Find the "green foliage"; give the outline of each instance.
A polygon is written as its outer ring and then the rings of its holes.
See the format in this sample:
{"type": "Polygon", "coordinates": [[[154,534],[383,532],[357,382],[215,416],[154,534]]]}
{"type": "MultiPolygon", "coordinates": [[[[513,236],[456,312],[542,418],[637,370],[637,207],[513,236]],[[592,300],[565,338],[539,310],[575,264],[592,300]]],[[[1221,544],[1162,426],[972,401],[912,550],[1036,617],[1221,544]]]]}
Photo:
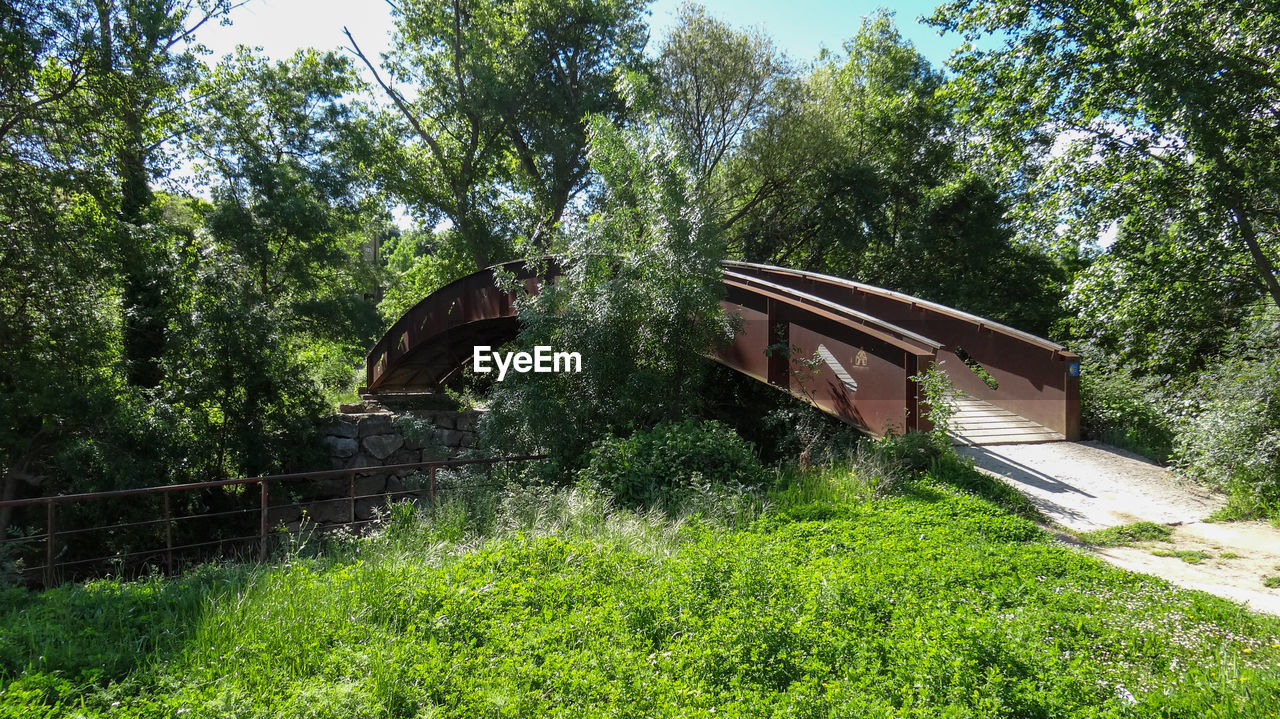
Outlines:
{"type": "Polygon", "coordinates": [[[1175,438],[1174,423],[1165,409],[1168,399],[1164,380],[1155,377],[1135,378],[1125,370],[1092,363],[1083,363],[1080,381],[1081,417],[1082,429],[1087,436],[1140,454],[1161,464],[1169,459],[1175,438]]]}
{"type": "Polygon", "coordinates": [[[1229,358],[1203,372],[1190,393],[1192,407],[1179,426],[1174,455],[1176,465],[1189,476],[1221,489],[1229,494],[1230,500],[1226,516],[1242,518],[1280,515],[1280,362],[1271,353],[1266,359],[1229,358]]]}
{"type": "Polygon", "coordinates": [[[646,37],[640,0],[592,0],[570,3],[541,0],[448,2],[431,0],[394,5],[392,12],[397,31],[384,63],[389,79],[377,78],[394,105],[375,123],[370,163],[384,188],[431,226],[446,217],[454,229],[447,239],[472,260],[471,271],[514,256],[517,237],[529,244],[528,254],[545,254],[571,199],[587,186],[587,115],[620,119],[625,107],[615,88],[615,73],[638,63],[646,37]],[[411,93],[395,87],[401,83],[413,86],[411,93]]]}
{"type": "Polygon", "coordinates": [[[1127,234],[1118,239],[1109,251],[1076,274],[1065,304],[1073,313],[1065,331],[1140,375],[1182,375],[1202,368],[1224,345],[1232,327],[1239,324],[1256,294],[1231,285],[1205,282],[1203,278],[1218,273],[1220,267],[1234,262],[1220,250],[1188,251],[1175,243],[1191,241],[1183,237],[1175,240],[1127,234]]]}
{"type": "Polygon", "coordinates": [[[909,472],[917,474],[924,472],[951,449],[947,446],[939,443],[931,433],[910,431],[902,435],[887,434],[877,442],[877,450],[897,465],[909,472]]]}
{"type": "Polygon", "coordinates": [[[1088,544],[1105,547],[1130,546],[1139,542],[1152,541],[1171,541],[1172,528],[1166,525],[1149,522],[1139,522],[1131,524],[1078,533],[1077,537],[1088,544]]]}
{"type": "MultiPolygon", "coordinates": [[[[747,134],[758,128],[779,101],[790,72],[785,60],[779,56],[771,40],[760,31],[738,31],[708,15],[702,6],[684,2],[677,11],[676,26],[667,33],[660,48],[656,71],[659,89],[657,101],[661,114],[687,151],[691,170],[703,186],[724,182],[725,178],[718,170],[733,156],[747,134]]],[[[717,195],[729,192],[728,188],[717,188],[717,195]]]]}
{"type": "MultiPolygon", "coordinates": [[[[500,498],[487,536],[458,535],[455,511],[397,512],[386,532],[338,545],[312,560],[292,555],[273,567],[212,567],[182,580],[105,581],[37,593],[0,594],[0,711],[10,715],[327,717],[599,714],[684,716],[729,713],[744,716],[903,716],[1255,717],[1278,711],[1280,622],[1223,600],[1118,569],[1053,543],[1029,522],[941,486],[915,485],[902,496],[832,501],[816,497],[737,530],[695,519],[674,520],[618,510],[584,491],[514,490],[500,498]]],[[[857,483],[829,474],[830,483],[857,483]]]]}
{"type": "Polygon", "coordinates": [[[1013,231],[1004,218],[1007,207],[991,177],[971,160],[963,139],[968,135],[938,94],[945,78],[896,31],[890,14],[882,12],[866,19],[840,58],[825,57],[806,80],[780,83],[769,113],[745,139],[728,164],[714,204],[725,218],[731,254],[748,259],[834,274],[924,297],[1033,331],[1045,333],[1057,316],[1063,274],[1037,245],[1013,242],[1013,231]]]}
{"type": "Polygon", "coordinates": [[[941,28],[962,34],[967,44],[951,63],[958,74],[947,93],[985,139],[989,156],[1020,200],[1013,214],[1025,234],[1056,238],[1067,255],[1087,258],[1098,253],[1097,238],[1107,227],[1118,231],[1118,240],[1096,268],[1081,275],[1072,294],[1079,311],[1078,332],[1114,346],[1127,362],[1151,363],[1162,371],[1191,368],[1201,347],[1221,338],[1223,327],[1214,322],[1262,295],[1280,305],[1280,287],[1274,264],[1278,227],[1269,214],[1280,190],[1280,175],[1270,158],[1280,135],[1272,110],[1280,92],[1260,68],[1270,66],[1270,50],[1280,38],[1277,9],[1271,2],[1152,2],[1129,0],[1099,5],[1048,0],[958,0],[939,7],[932,21],[941,28]]]}
{"type": "Polygon", "coordinates": [[[462,250],[459,242],[448,231],[431,236],[429,243],[413,242],[414,238],[427,233],[408,233],[392,246],[385,262],[392,277],[377,308],[386,326],[393,323],[412,307],[438,289],[474,271],[472,259],[462,250]]]}
{"type": "Polygon", "coordinates": [[[1151,552],[1153,556],[1178,558],[1189,564],[1198,564],[1207,559],[1212,558],[1213,555],[1203,550],[1171,550],[1158,549],[1151,552]]]}
{"type": "Polygon", "coordinates": [[[587,465],[578,473],[579,481],[609,491],[614,498],[625,506],[658,506],[688,490],[704,487],[714,488],[758,485],[763,480],[764,471],[751,446],[729,428],[715,421],[686,420],[678,423],[659,424],[651,430],[635,432],[626,438],[609,437],[598,441],[592,447],[587,465]]]}
{"type": "Polygon", "coordinates": [[[949,376],[937,366],[932,366],[925,372],[908,378],[917,384],[923,400],[927,403],[926,415],[932,427],[927,435],[938,445],[940,451],[949,451],[951,445],[950,430],[950,421],[957,410],[957,404],[960,394],[949,376]]]}
{"type": "Polygon", "coordinates": [[[698,405],[703,356],[728,336],[730,324],[719,304],[723,291],[719,263],[724,251],[718,227],[707,217],[677,148],[654,129],[621,130],[596,117],[592,124],[592,162],[604,185],[595,212],[557,260],[561,276],[534,297],[523,298],[520,307],[521,332],[516,344],[526,349],[541,345],[582,354],[581,373],[529,373],[510,377],[495,386],[481,431],[487,445],[519,451],[548,450],[568,467],[580,467],[593,440],[610,434],[621,435],[687,417],[698,405]]]}

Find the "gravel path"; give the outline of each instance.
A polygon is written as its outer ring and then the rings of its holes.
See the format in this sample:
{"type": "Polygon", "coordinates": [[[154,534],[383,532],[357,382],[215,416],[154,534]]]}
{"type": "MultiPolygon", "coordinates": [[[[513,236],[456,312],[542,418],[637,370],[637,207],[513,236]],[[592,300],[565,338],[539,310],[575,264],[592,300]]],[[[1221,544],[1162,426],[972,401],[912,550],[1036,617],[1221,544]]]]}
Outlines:
{"type": "Polygon", "coordinates": [[[1097,548],[1091,552],[1119,567],[1158,576],[1182,587],[1210,592],[1245,604],[1249,609],[1280,615],[1280,589],[1267,589],[1262,578],[1280,574],[1280,530],[1263,522],[1208,523],[1201,521],[1224,504],[1224,498],[1134,454],[1097,442],[1055,442],[1042,444],[998,445],[957,447],[957,452],[972,458],[979,469],[999,477],[1022,492],[1054,522],[1071,530],[1083,531],[1143,521],[1174,525],[1173,542],[1148,542],[1135,547],[1097,548]],[[1208,558],[1191,565],[1176,557],[1161,557],[1151,552],[1165,549],[1202,551],[1208,558]]]}
{"type": "Polygon", "coordinates": [[[1089,530],[1141,521],[1161,523],[1188,523],[1200,520],[1222,507],[1223,499],[1134,454],[1097,442],[1050,442],[1052,443],[958,447],[956,451],[973,458],[979,468],[1001,477],[1028,496],[1044,513],[1063,526],[1076,530],[1089,530]]]}

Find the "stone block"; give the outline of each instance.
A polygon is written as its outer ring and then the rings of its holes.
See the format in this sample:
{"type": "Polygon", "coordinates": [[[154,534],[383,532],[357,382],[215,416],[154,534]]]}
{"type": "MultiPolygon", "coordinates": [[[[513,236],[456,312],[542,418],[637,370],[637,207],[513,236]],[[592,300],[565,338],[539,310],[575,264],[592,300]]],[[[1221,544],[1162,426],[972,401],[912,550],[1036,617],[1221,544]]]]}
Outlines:
{"type": "Polygon", "coordinates": [[[354,418],[339,417],[335,417],[323,424],[321,428],[321,433],[331,435],[338,437],[354,439],[358,437],[358,431],[357,422],[354,418]]]}
{"type": "Polygon", "coordinates": [[[476,444],[476,434],[473,432],[466,432],[462,434],[460,446],[463,448],[473,448],[476,444]]]}
{"type": "Polygon", "coordinates": [[[340,413],[349,414],[355,414],[364,413],[368,411],[365,404],[361,402],[355,403],[340,403],[338,408],[340,413]]]}
{"type": "Polygon", "coordinates": [[[333,499],[313,502],[306,505],[306,511],[311,522],[315,524],[328,524],[347,523],[350,518],[350,504],[348,500],[342,499],[333,499]]]}
{"type": "Polygon", "coordinates": [[[385,460],[404,445],[404,438],[397,434],[379,434],[365,437],[362,441],[363,448],[373,457],[381,461],[385,460]]]}
{"type": "Polygon", "coordinates": [[[465,433],[457,430],[440,430],[438,434],[442,443],[445,447],[452,448],[457,448],[461,447],[465,433]]]}
{"type": "Polygon", "coordinates": [[[386,491],[387,483],[387,479],[386,475],[372,475],[356,479],[356,490],[357,496],[363,496],[380,494],[386,491]]]}
{"type": "Polygon", "coordinates": [[[401,464],[409,464],[421,461],[421,451],[408,448],[406,444],[406,447],[398,450],[388,457],[384,464],[390,465],[401,464]]]}
{"type": "Polygon", "coordinates": [[[268,520],[269,526],[273,528],[281,524],[291,525],[300,521],[302,510],[300,506],[280,506],[269,510],[268,515],[268,520]]]}
{"type": "Polygon", "coordinates": [[[358,433],[361,438],[378,435],[394,433],[395,429],[392,422],[392,415],[388,414],[370,414],[360,418],[358,424],[358,433]]]}
{"type": "Polygon", "coordinates": [[[455,420],[455,428],[462,431],[475,432],[478,426],[479,420],[481,413],[477,411],[468,411],[458,414],[455,420]]]}
{"type": "Polygon", "coordinates": [[[358,449],[356,439],[330,435],[326,435],[320,439],[319,445],[333,457],[348,458],[353,456],[358,449]]]}
{"type": "Polygon", "coordinates": [[[432,420],[437,428],[446,429],[455,429],[457,413],[453,412],[442,412],[435,415],[432,420]]]}

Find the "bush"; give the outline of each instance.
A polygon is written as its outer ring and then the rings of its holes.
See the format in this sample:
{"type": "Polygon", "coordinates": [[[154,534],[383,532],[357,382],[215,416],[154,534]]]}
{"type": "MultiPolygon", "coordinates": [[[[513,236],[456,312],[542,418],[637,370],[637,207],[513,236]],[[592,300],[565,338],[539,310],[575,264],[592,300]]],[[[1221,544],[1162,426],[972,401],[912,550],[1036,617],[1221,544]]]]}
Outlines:
{"type": "Polygon", "coordinates": [[[888,435],[874,443],[875,451],[890,461],[892,465],[913,474],[921,473],[930,469],[934,463],[950,451],[949,446],[939,441],[933,434],[912,430],[903,435],[888,435]]]}
{"type": "Polygon", "coordinates": [[[760,485],[764,477],[764,470],[751,445],[726,426],[716,421],[685,420],[681,422],[661,424],[648,431],[638,431],[626,438],[607,437],[596,442],[591,451],[588,465],[579,473],[580,481],[609,490],[619,502],[629,506],[658,504],[669,501],[691,489],[760,485]]]}
{"type": "Polygon", "coordinates": [[[1232,496],[1223,519],[1280,515],[1280,360],[1273,357],[1265,360],[1231,358],[1203,372],[1192,392],[1193,407],[1181,424],[1174,455],[1176,464],[1189,476],[1224,490],[1232,496]]]}
{"type": "Polygon", "coordinates": [[[1157,462],[1165,463],[1171,455],[1174,437],[1173,423],[1165,411],[1164,378],[1154,377],[1135,378],[1124,370],[1091,365],[1081,375],[1080,391],[1082,428],[1086,437],[1132,451],[1157,462]]]}

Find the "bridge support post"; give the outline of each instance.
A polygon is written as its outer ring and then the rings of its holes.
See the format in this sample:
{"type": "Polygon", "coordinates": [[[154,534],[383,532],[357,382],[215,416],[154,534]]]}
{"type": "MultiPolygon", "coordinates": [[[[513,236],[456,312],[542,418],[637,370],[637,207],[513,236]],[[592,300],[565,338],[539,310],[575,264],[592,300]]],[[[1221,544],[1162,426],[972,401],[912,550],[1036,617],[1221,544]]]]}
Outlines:
{"type": "Polygon", "coordinates": [[[790,346],[789,323],[782,313],[782,304],[770,298],[767,303],[767,323],[768,327],[767,346],[771,349],[768,354],[767,379],[769,383],[785,390],[790,388],[790,346]]]}
{"type": "Polygon", "coordinates": [[[907,402],[904,431],[916,430],[927,433],[933,429],[933,424],[929,418],[930,406],[923,394],[922,384],[912,378],[924,374],[935,366],[935,356],[924,354],[916,354],[907,352],[904,358],[904,365],[906,380],[906,392],[907,402]]]}

